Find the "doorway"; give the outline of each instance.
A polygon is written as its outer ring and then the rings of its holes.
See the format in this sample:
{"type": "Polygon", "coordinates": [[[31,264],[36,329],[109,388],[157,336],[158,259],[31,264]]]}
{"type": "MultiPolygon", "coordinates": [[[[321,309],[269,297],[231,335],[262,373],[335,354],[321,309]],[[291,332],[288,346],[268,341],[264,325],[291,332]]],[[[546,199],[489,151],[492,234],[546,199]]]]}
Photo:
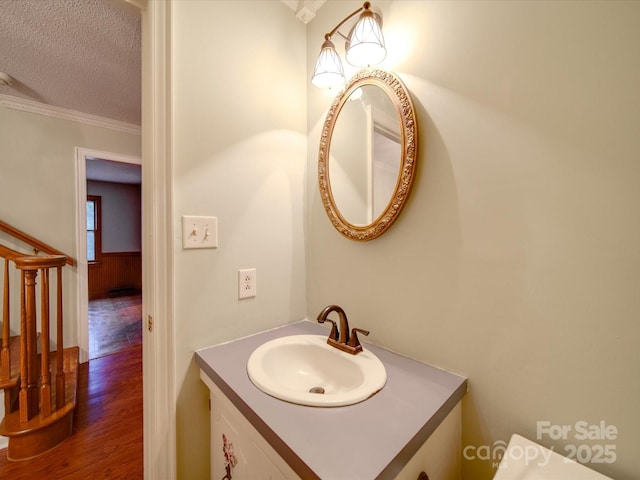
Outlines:
{"type": "Polygon", "coordinates": [[[141,202],[140,198],[141,182],[141,158],[107,152],[76,148],[77,180],[78,310],[78,342],[80,349],[80,362],[125,349],[129,345],[141,343],[141,257],[142,253],[141,236],[141,202]],[[87,194],[101,198],[100,206],[103,213],[97,226],[87,213],[95,208],[95,203],[90,210],[87,194]],[[102,301],[92,305],[93,314],[101,315],[103,327],[90,328],[90,303],[98,299],[102,301]],[[103,242],[95,241],[95,226],[102,227],[97,238],[103,242]]]}

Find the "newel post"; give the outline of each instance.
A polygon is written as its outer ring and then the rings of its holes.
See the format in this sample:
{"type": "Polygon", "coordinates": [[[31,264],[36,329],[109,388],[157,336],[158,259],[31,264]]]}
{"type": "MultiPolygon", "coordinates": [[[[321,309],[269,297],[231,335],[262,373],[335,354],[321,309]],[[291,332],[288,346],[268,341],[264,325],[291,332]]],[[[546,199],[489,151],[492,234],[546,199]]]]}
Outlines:
{"type": "Polygon", "coordinates": [[[36,330],[35,291],[37,270],[21,269],[21,276],[22,280],[21,297],[21,384],[19,395],[20,411],[20,422],[26,422],[35,416],[38,410],[37,371],[37,347],[36,340],[37,334],[36,330]]]}

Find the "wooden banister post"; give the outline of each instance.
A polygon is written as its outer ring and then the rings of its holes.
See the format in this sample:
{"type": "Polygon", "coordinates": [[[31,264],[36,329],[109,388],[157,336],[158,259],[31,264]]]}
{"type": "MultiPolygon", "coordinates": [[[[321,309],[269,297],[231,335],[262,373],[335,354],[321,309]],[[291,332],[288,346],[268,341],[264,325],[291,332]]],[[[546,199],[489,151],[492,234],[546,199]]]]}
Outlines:
{"type": "Polygon", "coordinates": [[[8,380],[11,374],[10,353],[9,347],[10,337],[10,317],[9,294],[9,267],[8,269],[9,260],[4,258],[4,274],[3,297],[3,314],[2,337],[0,355],[0,380],[8,380]]]}
{"type": "MultiPolygon", "coordinates": [[[[64,350],[62,306],[63,300],[62,269],[67,261],[63,255],[35,256],[21,254],[0,245],[0,257],[12,262],[20,272],[20,302],[19,306],[20,332],[18,343],[8,342],[10,351],[19,346],[20,360],[16,365],[18,351],[13,351],[14,364],[9,373],[9,380],[0,384],[5,391],[5,415],[0,424],[0,434],[9,438],[7,457],[12,460],[25,460],[51,449],[72,433],[72,416],[76,403],[75,393],[77,386],[78,346],[64,350]],[[57,268],[57,353],[52,352],[51,304],[53,292],[51,273],[52,268],[57,268]],[[35,290],[39,280],[40,291],[35,290]],[[15,403],[16,394],[18,404],[16,409],[15,403]],[[70,393],[68,399],[65,390],[70,393]]],[[[3,341],[1,345],[5,345],[5,336],[12,340],[8,323],[9,318],[8,303],[8,287],[4,285],[5,303],[3,307],[4,324],[2,329],[3,341]]],[[[4,275],[8,282],[8,269],[5,263],[4,275]]]]}
{"type": "Polygon", "coordinates": [[[57,332],[56,383],[56,408],[61,409],[65,404],[65,379],[63,355],[63,321],[62,270],[62,266],[57,266],[57,332]]]}
{"type": "Polygon", "coordinates": [[[66,256],[51,256],[43,257],[23,256],[14,258],[17,267],[21,272],[21,307],[20,316],[21,322],[20,359],[21,380],[19,398],[20,423],[27,422],[40,412],[44,416],[50,416],[53,409],[51,403],[51,374],[49,358],[50,342],[50,279],[49,270],[54,267],[58,269],[57,301],[58,323],[56,369],[56,408],[62,408],[65,398],[62,323],[62,276],[61,269],[65,264],[66,256]],[[41,310],[42,350],[40,365],[42,365],[38,373],[38,363],[36,317],[36,280],[38,271],[42,271],[41,300],[41,310]]]}
{"type": "Polygon", "coordinates": [[[51,395],[50,372],[49,356],[50,344],[50,328],[49,323],[50,319],[49,284],[49,268],[41,270],[42,279],[41,288],[41,330],[42,334],[41,341],[41,363],[40,386],[40,412],[43,417],[51,415],[51,395]]]}
{"type": "Polygon", "coordinates": [[[20,422],[27,422],[38,412],[37,377],[37,356],[35,306],[35,290],[37,270],[22,270],[21,317],[21,387],[19,396],[20,408],[20,422]]]}

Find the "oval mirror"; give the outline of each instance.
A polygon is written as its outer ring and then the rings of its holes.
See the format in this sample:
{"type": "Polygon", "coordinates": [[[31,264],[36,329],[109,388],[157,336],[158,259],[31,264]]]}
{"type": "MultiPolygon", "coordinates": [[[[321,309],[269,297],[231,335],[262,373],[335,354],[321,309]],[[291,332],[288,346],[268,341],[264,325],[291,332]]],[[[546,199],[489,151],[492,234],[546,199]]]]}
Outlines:
{"type": "Polygon", "coordinates": [[[356,241],[366,241],[376,238],[386,231],[396,219],[406,202],[414,177],[417,155],[417,124],[414,108],[407,89],[398,77],[386,71],[374,69],[364,69],[350,79],[342,92],[333,102],[326,117],[320,141],[318,171],[321,198],[328,216],[334,226],[343,236],[356,241]]]}

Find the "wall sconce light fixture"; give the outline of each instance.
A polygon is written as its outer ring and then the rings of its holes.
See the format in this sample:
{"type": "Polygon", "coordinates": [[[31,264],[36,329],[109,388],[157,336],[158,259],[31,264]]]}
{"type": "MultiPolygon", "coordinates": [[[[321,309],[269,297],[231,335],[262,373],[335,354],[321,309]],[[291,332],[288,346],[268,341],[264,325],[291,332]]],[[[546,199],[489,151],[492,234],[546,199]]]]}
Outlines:
{"type": "Polygon", "coordinates": [[[380,16],[370,10],[370,2],[364,2],[363,6],[342,20],[334,29],[327,33],[315,66],[314,73],[311,81],[314,86],[321,88],[330,88],[340,86],[345,82],[345,78],[341,59],[335,50],[335,46],[331,40],[332,36],[336,33],[345,39],[345,56],[348,63],[357,67],[364,67],[377,65],[386,57],[386,51],[381,27],[382,21],[380,16]],[[339,28],[360,13],[359,18],[347,36],[339,32],[339,28]]]}

